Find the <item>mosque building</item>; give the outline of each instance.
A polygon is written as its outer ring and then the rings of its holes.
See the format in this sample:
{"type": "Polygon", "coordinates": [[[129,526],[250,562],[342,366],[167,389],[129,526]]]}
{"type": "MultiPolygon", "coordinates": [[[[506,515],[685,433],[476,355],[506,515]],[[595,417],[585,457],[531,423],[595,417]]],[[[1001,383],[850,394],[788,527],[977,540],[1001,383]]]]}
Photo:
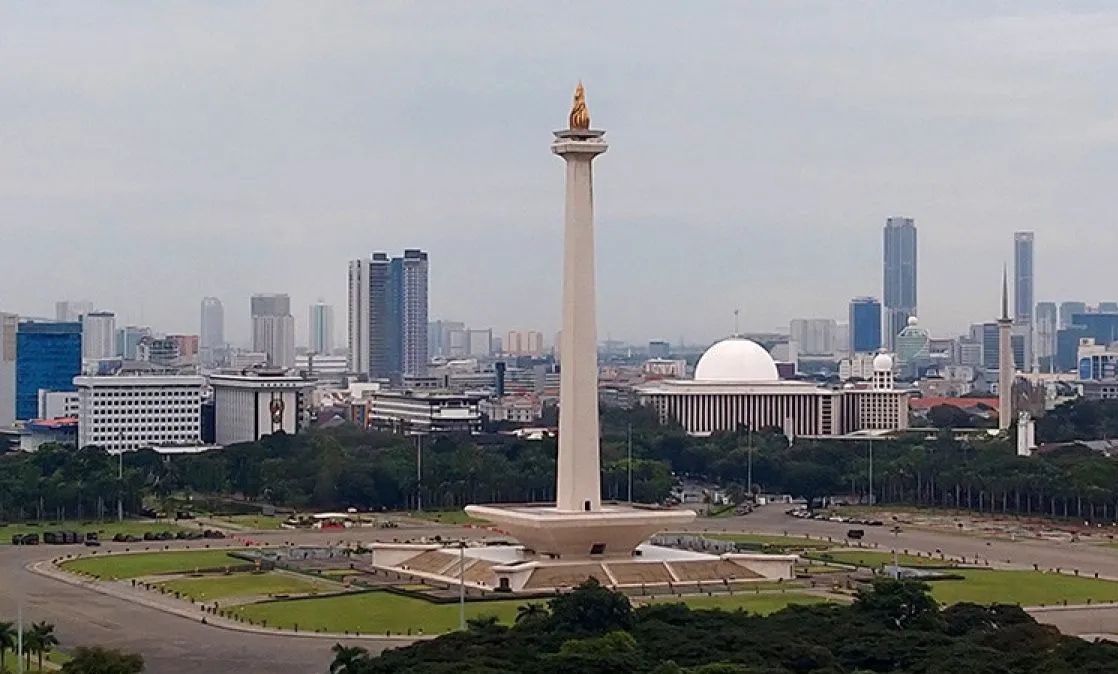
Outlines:
{"type": "Polygon", "coordinates": [[[735,336],[716,342],[698,360],[692,380],[661,380],[638,387],[636,393],[641,403],[656,410],[662,423],[677,422],[691,435],[707,435],[744,426],[753,429],[780,428],[787,437],[833,437],[859,433],[902,430],[908,427],[908,393],[894,388],[894,359],[884,352],[874,357],[872,378],[865,386],[846,385],[838,388],[805,381],[780,380],[773,357],[755,341],[735,336]]]}

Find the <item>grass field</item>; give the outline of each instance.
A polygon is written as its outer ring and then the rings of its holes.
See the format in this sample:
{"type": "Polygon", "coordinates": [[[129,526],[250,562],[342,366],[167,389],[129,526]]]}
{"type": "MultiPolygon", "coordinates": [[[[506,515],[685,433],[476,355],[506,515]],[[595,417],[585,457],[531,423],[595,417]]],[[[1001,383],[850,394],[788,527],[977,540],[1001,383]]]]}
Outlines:
{"type": "MultiPolygon", "coordinates": [[[[809,559],[826,562],[832,562],[848,564],[869,568],[878,568],[884,565],[892,565],[894,557],[891,552],[851,550],[842,551],[813,552],[807,555],[809,559]]],[[[897,560],[901,566],[918,567],[934,567],[953,566],[957,563],[949,560],[942,560],[903,554],[897,554],[897,560]]]]}
{"type": "MultiPolygon", "coordinates": [[[[257,622],[266,620],[268,626],[290,629],[297,624],[300,630],[375,634],[390,631],[395,634],[422,631],[426,634],[436,634],[456,630],[459,623],[459,608],[457,604],[438,604],[384,592],[371,592],[323,598],[241,605],[233,609],[237,614],[257,622]]],[[[656,598],[655,602],[681,602],[697,608],[743,609],[763,614],[771,613],[791,604],[806,604],[823,602],[823,598],[801,593],[790,592],[755,595],[747,593],[728,595],[656,598]]],[[[514,621],[518,607],[530,602],[524,599],[503,601],[470,602],[466,603],[466,619],[485,615],[495,615],[501,623],[510,624],[514,621]]]]}
{"type": "Polygon", "coordinates": [[[1106,601],[1118,601],[1118,582],[1031,571],[994,571],[961,569],[953,573],[964,576],[966,580],[956,581],[943,580],[929,583],[933,597],[943,604],[970,602],[982,604],[999,603],[1019,603],[1023,606],[1052,605],[1066,600],[1071,604],[1106,601]]]}
{"type": "Polygon", "coordinates": [[[84,572],[102,579],[127,579],[150,575],[170,573],[189,573],[196,569],[215,568],[245,564],[244,561],[230,556],[227,550],[194,550],[190,551],[158,552],[110,555],[83,558],[63,563],[62,567],[68,570],[84,572]]]}
{"type": "Polygon", "coordinates": [[[448,525],[481,524],[485,524],[486,521],[471,517],[461,510],[451,510],[449,511],[433,511],[411,512],[407,514],[411,517],[448,525]]]}
{"type": "Polygon", "coordinates": [[[791,549],[826,549],[842,544],[800,537],[743,533],[703,533],[703,537],[715,540],[729,541],[739,543],[762,545],[791,549]]]}
{"type": "Polygon", "coordinates": [[[343,590],[343,586],[336,583],[282,573],[270,572],[266,573],[238,573],[197,578],[184,578],[158,583],[169,591],[182,593],[194,600],[203,601],[210,601],[234,597],[261,597],[273,595],[308,594],[343,590]]]}
{"type": "Polygon", "coordinates": [[[794,604],[801,605],[821,603],[829,600],[818,596],[799,593],[771,593],[758,595],[746,594],[680,597],[663,597],[652,600],[653,603],[684,603],[694,609],[718,609],[730,611],[741,609],[762,615],[767,615],[794,604]]]}
{"type": "Polygon", "coordinates": [[[110,521],[67,520],[59,522],[44,522],[40,524],[16,523],[0,524],[0,544],[11,543],[11,535],[18,534],[35,533],[42,534],[49,531],[74,531],[83,534],[89,532],[97,532],[102,540],[108,540],[118,533],[140,537],[149,532],[153,533],[167,531],[174,533],[185,529],[171,521],[135,520],[126,520],[122,522],[110,521]]]}
{"type": "MultiPolygon", "coordinates": [[[[427,634],[437,634],[457,629],[459,622],[459,608],[457,604],[435,604],[422,600],[379,591],[334,597],[243,605],[233,609],[239,615],[257,621],[266,620],[268,626],[289,629],[298,624],[299,630],[339,632],[383,633],[387,631],[397,634],[422,630],[427,634]]],[[[483,615],[493,615],[506,625],[514,620],[517,608],[525,601],[511,600],[507,601],[473,602],[466,604],[466,619],[483,615]]]]}

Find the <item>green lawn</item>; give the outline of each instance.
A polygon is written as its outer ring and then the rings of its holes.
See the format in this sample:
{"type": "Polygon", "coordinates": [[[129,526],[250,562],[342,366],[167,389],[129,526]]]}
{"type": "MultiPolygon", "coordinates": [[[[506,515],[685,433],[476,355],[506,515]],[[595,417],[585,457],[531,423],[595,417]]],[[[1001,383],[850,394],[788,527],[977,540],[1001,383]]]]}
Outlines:
{"type": "Polygon", "coordinates": [[[188,573],[198,569],[216,568],[245,564],[245,561],[233,557],[228,554],[229,550],[194,550],[188,551],[154,552],[107,555],[101,555],[73,560],[62,564],[64,569],[87,573],[102,579],[125,579],[151,575],[173,573],[188,573]]]}
{"type": "Polygon", "coordinates": [[[180,592],[195,600],[210,601],[233,597],[244,597],[278,595],[307,594],[342,590],[343,586],[335,583],[283,573],[269,572],[265,573],[238,573],[197,578],[184,578],[158,583],[170,592],[180,592]]]}
{"type": "Polygon", "coordinates": [[[960,569],[954,572],[966,578],[960,581],[948,580],[929,582],[933,597],[943,604],[970,602],[982,604],[999,603],[1019,603],[1023,606],[1052,605],[1066,600],[1071,604],[1106,601],[1118,601],[1118,582],[1032,571],[998,571],[960,569]]]}
{"type": "MultiPolygon", "coordinates": [[[[891,552],[852,550],[844,550],[840,551],[813,552],[807,555],[809,559],[826,562],[832,562],[848,564],[869,568],[878,568],[884,565],[892,565],[894,556],[891,552]]],[[[897,559],[901,566],[918,567],[932,567],[955,566],[957,562],[903,554],[898,554],[897,559]]]]}
{"type": "Polygon", "coordinates": [[[822,540],[791,536],[742,533],[702,533],[703,537],[715,540],[729,541],[739,543],[762,545],[792,549],[825,549],[842,545],[842,543],[830,543],[822,540]]]}
{"type": "Polygon", "coordinates": [[[84,535],[88,532],[97,532],[101,540],[109,540],[118,533],[140,537],[149,532],[154,533],[168,531],[175,533],[186,529],[177,525],[172,521],[137,520],[111,521],[66,520],[61,522],[44,522],[40,524],[16,523],[0,524],[0,544],[10,544],[12,534],[39,533],[40,537],[47,531],[74,531],[84,535]]]}
{"type": "Polygon", "coordinates": [[[464,510],[450,510],[448,511],[433,511],[411,512],[407,514],[411,517],[447,525],[486,524],[485,520],[474,518],[466,514],[464,510]]]}
{"type": "MultiPolygon", "coordinates": [[[[313,599],[248,604],[232,608],[236,613],[255,622],[266,620],[268,626],[290,629],[297,624],[300,630],[338,632],[383,633],[387,631],[397,634],[422,630],[426,634],[439,634],[457,629],[459,620],[458,604],[438,604],[384,592],[375,591],[364,593],[313,599]]],[[[797,592],[757,594],[743,591],[734,595],[699,595],[682,597],[668,596],[653,599],[654,602],[684,603],[695,608],[743,609],[762,614],[771,613],[791,604],[807,604],[823,602],[824,598],[797,592]]],[[[502,623],[512,624],[518,608],[529,600],[502,600],[483,602],[467,602],[466,619],[486,615],[495,615],[502,623]]]]}
{"type": "Polygon", "coordinates": [[[738,593],[731,596],[721,594],[710,596],[701,595],[678,597],[669,596],[653,598],[652,603],[684,603],[694,609],[720,609],[729,611],[741,609],[762,615],[767,615],[794,604],[814,604],[829,601],[823,597],[799,593],[774,593],[760,594],[738,593]]]}
{"type": "MultiPolygon", "coordinates": [[[[374,634],[389,631],[396,634],[408,632],[409,627],[414,633],[421,629],[428,635],[457,630],[459,622],[459,608],[457,604],[436,604],[423,600],[376,591],[333,597],[243,605],[233,609],[236,613],[257,622],[265,619],[269,627],[291,628],[297,624],[300,630],[339,632],[347,631],[374,634]]],[[[502,623],[511,623],[515,618],[517,607],[526,603],[520,599],[483,602],[467,602],[466,607],[466,619],[483,615],[495,615],[502,623]]]]}

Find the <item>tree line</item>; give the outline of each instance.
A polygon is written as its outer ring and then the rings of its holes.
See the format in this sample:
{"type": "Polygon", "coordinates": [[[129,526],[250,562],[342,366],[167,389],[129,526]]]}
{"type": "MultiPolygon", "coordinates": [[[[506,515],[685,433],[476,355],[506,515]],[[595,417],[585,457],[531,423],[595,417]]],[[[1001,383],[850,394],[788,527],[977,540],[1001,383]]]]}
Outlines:
{"type": "MultiPolygon", "coordinates": [[[[404,437],[344,426],[291,436],[280,434],[198,455],[165,457],[146,450],[125,455],[120,479],[118,459],[95,447],[76,449],[48,444],[37,452],[0,455],[0,521],[112,518],[119,498],[128,513],[139,513],[145,505],[183,493],[210,494],[301,509],[354,507],[364,509],[460,508],[468,503],[553,501],[556,440],[529,441],[507,436],[470,436],[404,437]]],[[[602,411],[602,491],[605,499],[628,500],[631,465],[633,502],[662,502],[677,479],[688,476],[715,482],[739,497],[752,491],[787,493],[813,500],[836,495],[874,502],[948,507],[984,511],[1075,517],[1095,521],[1118,521],[1118,461],[1079,446],[1030,457],[1017,457],[1012,437],[960,436],[948,429],[873,440],[787,440],[774,429],[745,430],[693,438],[676,426],[659,424],[653,410],[641,409],[602,411]]],[[[1037,437],[1044,443],[1104,437],[1118,426],[1118,402],[1079,401],[1063,406],[1038,421],[1037,437]]]]}
{"type": "Polygon", "coordinates": [[[361,648],[335,646],[331,674],[450,674],[491,674],[499,672],[610,674],[838,674],[842,672],[896,674],[971,672],[986,674],[1099,674],[1118,670],[1118,645],[1063,636],[1055,628],[1041,625],[1019,607],[1004,605],[983,606],[963,603],[942,610],[927,592],[928,585],[916,581],[884,579],[859,592],[852,605],[828,604],[789,607],[766,617],[739,611],[693,610],[682,604],[655,604],[634,609],[627,598],[591,581],[542,605],[522,607],[511,628],[484,617],[470,621],[468,629],[373,657],[361,648]]]}

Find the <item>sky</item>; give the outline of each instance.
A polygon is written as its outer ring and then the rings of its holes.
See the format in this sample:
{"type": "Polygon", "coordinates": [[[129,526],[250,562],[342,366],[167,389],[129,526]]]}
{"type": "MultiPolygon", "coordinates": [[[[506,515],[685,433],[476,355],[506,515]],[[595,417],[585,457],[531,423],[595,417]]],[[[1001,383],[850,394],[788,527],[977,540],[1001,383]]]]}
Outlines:
{"type": "Polygon", "coordinates": [[[541,330],[549,338],[559,326],[563,166],[549,151],[553,130],[564,126],[574,85],[583,80],[594,128],[606,129],[610,150],[595,163],[599,331],[602,338],[707,342],[732,332],[735,308],[743,330],[786,329],[791,317],[845,317],[850,297],[881,294],[881,229],[888,215],[915,217],[919,233],[919,316],[933,334],[947,336],[997,315],[1002,263],[1011,262],[1014,230],[1036,231],[1036,299],[1118,300],[1114,269],[1118,119],[1118,6],[1113,3],[987,2],[492,2],[41,2],[0,4],[0,310],[51,317],[56,299],[88,299],[126,323],[150,324],[159,332],[198,332],[200,298],[214,294],[225,302],[227,339],[239,343],[249,336],[249,296],[255,292],[289,292],[300,344],[306,339],[308,305],[320,297],[336,306],[336,340],[344,340],[347,261],[375,252],[420,247],[430,253],[430,315],[479,328],[541,330]]]}

